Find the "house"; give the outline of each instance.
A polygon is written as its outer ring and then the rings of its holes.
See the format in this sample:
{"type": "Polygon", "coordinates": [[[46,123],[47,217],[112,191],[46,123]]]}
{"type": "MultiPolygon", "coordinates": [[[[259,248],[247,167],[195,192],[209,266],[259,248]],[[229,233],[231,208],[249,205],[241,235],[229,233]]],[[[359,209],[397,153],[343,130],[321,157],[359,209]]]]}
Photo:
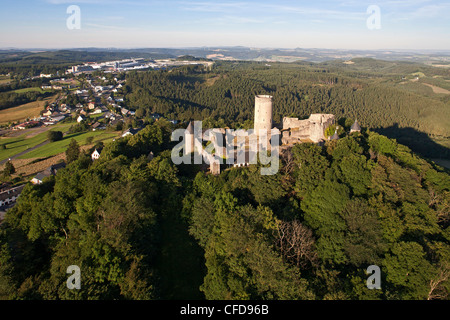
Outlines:
{"type": "Polygon", "coordinates": [[[130,128],[123,132],[122,137],[125,137],[130,135],[134,135],[140,131],[142,129],[140,128],[130,128]]]}
{"type": "Polygon", "coordinates": [[[80,114],[77,119],[78,124],[79,123],[85,120],[86,119],[84,115],[80,114]]]}
{"type": "Polygon", "coordinates": [[[0,193],[0,207],[6,206],[15,203],[25,185],[25,184],[19,186],[8,189],[1,192],[0,193]]]}
{"type": "Polygon", "coordinates": [[[29,121],[17,125],[13,127],[13,130],[22,130],[30,128],[37,126],[41,124],[39,121],[29,121]]]}
{"type": "Polygon", "coordinates": [[[101,130],[105,130],[106,129],[105,125],[99,122],[95,122],[91,127],[93,131],[101,130]]]}
{"type": "Polygon", "coordinates": [[[96,148],[92,154],[91,153],[91,157],[93,161],[99,159],[102,149],[103,148],[96,148]]]}
{"type": "Polygon", "coordinates": [[[54,165],[52,165],[43,171],[37,174],[31,181],[32,184],[42,184],[44,179],[44,178],[48,177],[52,175],[56,175],[57,171],[62,169],[65,168],[66,164],[63,162],[59,163],[54,165]]]}
{"type": "Polygon", "coordinates": [[[102,112],[101,108],[97,108],[92,112],[90,113],[93,114],[101,114],[103,111],[102,112]]]}
{"type": "Polygon", "coordinates": [[[96,109],[95,108],[95,103],[93,102],[89,102],[88,107],[90,110],[96,109]]]}
{"type": "Polygon", "coordinates": [[[47,111],[42,114],[42,115],[48,117],[49,115],[50,117],[53,112],[52,109],[48,109],[47,111]]]}
{"type": "Polygon", "coordinates": [[[61,115],[54,117],[52,115],[51,120],[55,122],[59,122],[65,119],[66,117],[66,115],[61,115]]]}
{"type": "Polygon", "coordinates": [[[122,107],[121,112],[124,116],[129,114],[130,111],[128,109],[124,108],[123,109],[122,107]]]}

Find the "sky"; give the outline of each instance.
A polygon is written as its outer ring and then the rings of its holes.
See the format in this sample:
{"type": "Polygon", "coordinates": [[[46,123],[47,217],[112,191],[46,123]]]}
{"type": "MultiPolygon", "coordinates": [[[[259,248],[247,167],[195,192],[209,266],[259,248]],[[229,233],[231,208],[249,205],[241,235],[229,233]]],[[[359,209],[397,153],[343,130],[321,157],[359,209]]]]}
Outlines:
{"type": "Polygon", "coordinates": [[[450,0],[340,0],[312,1],[282,0],[276,1],[258,0],[221,0],[217,1],[203,0],[192,1],[160,0],[81,0],[0,0],[0,48],[76,48],[91,47],[138,48],[165,47],[170,48],[191,47],[240,46],[264,48],[311,48],[377,50],[450,50],[450,0]],[[71,4],[79,7],[79,15],[66,11],[71,4]]]}

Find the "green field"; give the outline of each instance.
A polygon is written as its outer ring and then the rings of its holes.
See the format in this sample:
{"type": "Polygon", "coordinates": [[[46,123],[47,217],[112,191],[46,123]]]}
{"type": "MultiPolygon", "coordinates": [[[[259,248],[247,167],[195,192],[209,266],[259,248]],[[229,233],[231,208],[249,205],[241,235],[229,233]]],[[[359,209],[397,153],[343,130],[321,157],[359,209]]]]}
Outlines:
{"type": "Polygon", "coordinates": [[[48,90],[44,90],[39,87],[32,87],[28,88],[24,88],[15,90],[12,92],[19,93],[34,92],[34,91],[42,93],[46,92],[48,90]]]}
{"type": "Polygon", "coordinates": [[[19,157],[18,159],[41,158],[52,156],[60,153],[65,152],[72,138],[76,140],[79,145],[86,145],[86,137],[94,137],[93,144],[99,141],[103,141],[105,143],[109,142],[113,139],[118,136],[118,133],[101,131],[89,131],[84,133],[75,133],[66,135],[62,140],[46,144],[34,150],[19,157]]]}
{"type": "Polygon", "coordinates": [[[89,117],[94,119],[104,115],[103,111],[102,113],[98,114],[89,114],[89,117]]]}
{"type": "MultiPolygon", "coordinates": [[[[26,138],[33,133],[33,131],[29,131],[17,137],[5,138],[0,138],[0,144],[6,145],[7,149],[0,149],[0,161],[7,159],[21,152],[25,151],[30,148],[32,148],[41,143],[47,141],[47,131],[45,132],[40,133],[32,137],[26,138]]],[[[49,130],[48,131],[60,131],[64,132],[68,130],[72,123],[67,123],[65,124],[60,124],[56,125],[49,130]]]]}

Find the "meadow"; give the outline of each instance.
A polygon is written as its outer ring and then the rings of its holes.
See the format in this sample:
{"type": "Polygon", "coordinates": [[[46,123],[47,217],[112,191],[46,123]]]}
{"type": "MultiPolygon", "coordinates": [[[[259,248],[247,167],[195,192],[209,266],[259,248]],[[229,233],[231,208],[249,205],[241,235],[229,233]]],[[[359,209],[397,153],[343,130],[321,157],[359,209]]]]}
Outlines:
{"type": "Polygon", "coordinates": [[[92,144],[101,141],[105,143],[112,141],[115,137],[119,137],[117,132],[95,131],[89,131],[82,133],[76,133],[65,135],[62,140],[46,144],[21,156],[18,157],[18,159],[43,158],[56,155],[60,153],[65,152],[71,140],[74,139],[78,142],[79,145],[86,145],[86,138],[90,137],[94,137],[92,144]]]}
{"type": "Polygon", "coordinates": [[[22,152],[35,147],[40,144],[47,140],[47,131],[60,131],[64,132],[69,128],[71,124],[67,123],[68,124],[60,124],[56,125],[48,130],[35,135],[34,131],[42,128],[38,128],[29,130],[21,135],[14,137],[4,137],[0,138],[0,144],[6,146],[6,149],[0,149],[0,161],[7,159],[22,152]]]}

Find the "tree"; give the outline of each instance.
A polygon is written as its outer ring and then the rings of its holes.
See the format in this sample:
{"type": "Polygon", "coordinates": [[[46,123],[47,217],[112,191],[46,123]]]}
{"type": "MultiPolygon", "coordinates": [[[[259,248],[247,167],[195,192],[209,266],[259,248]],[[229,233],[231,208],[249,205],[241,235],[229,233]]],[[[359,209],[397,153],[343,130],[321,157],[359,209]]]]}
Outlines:
{"type": "Polygon", "coordinates": [[[66,159],[67,163],[70,163],[78,159],[78,158],[80,154],[80,148],[76,140],[74,139],[72,139],[65,153],[66,155],[66,159]]]}
{"type": "Polygon", "coordinates": [[[276,234],[277,245],[279,248],[283,257],[289,261],[291,261],[299,267],[304,268],[310,264],[317,265],[317,253],[315,249],[315,240],[311,230],[301,224],[297,219],[291,222],[281,221],[278,224],[276,234]]]}
{"type": "Polygon", "coordinates": [[[92,144],[94,137],[92,136],[90,136],[86,138],[86,143],[87,145],[92,144]]]}
{"type": "Polygon", "coordinates": [[[47,133],[47,137],[50,142],[53,142],[58,141],[63,139],[63,133],[60,131],[50,131],[47,133]]]}
{"type": "Polygon", "coordinates": [[[12,162],[8,160],[5,164],[5,166],[4,173],[8,175],[10,175],[16,172],[15,168],[12,162]]]}

